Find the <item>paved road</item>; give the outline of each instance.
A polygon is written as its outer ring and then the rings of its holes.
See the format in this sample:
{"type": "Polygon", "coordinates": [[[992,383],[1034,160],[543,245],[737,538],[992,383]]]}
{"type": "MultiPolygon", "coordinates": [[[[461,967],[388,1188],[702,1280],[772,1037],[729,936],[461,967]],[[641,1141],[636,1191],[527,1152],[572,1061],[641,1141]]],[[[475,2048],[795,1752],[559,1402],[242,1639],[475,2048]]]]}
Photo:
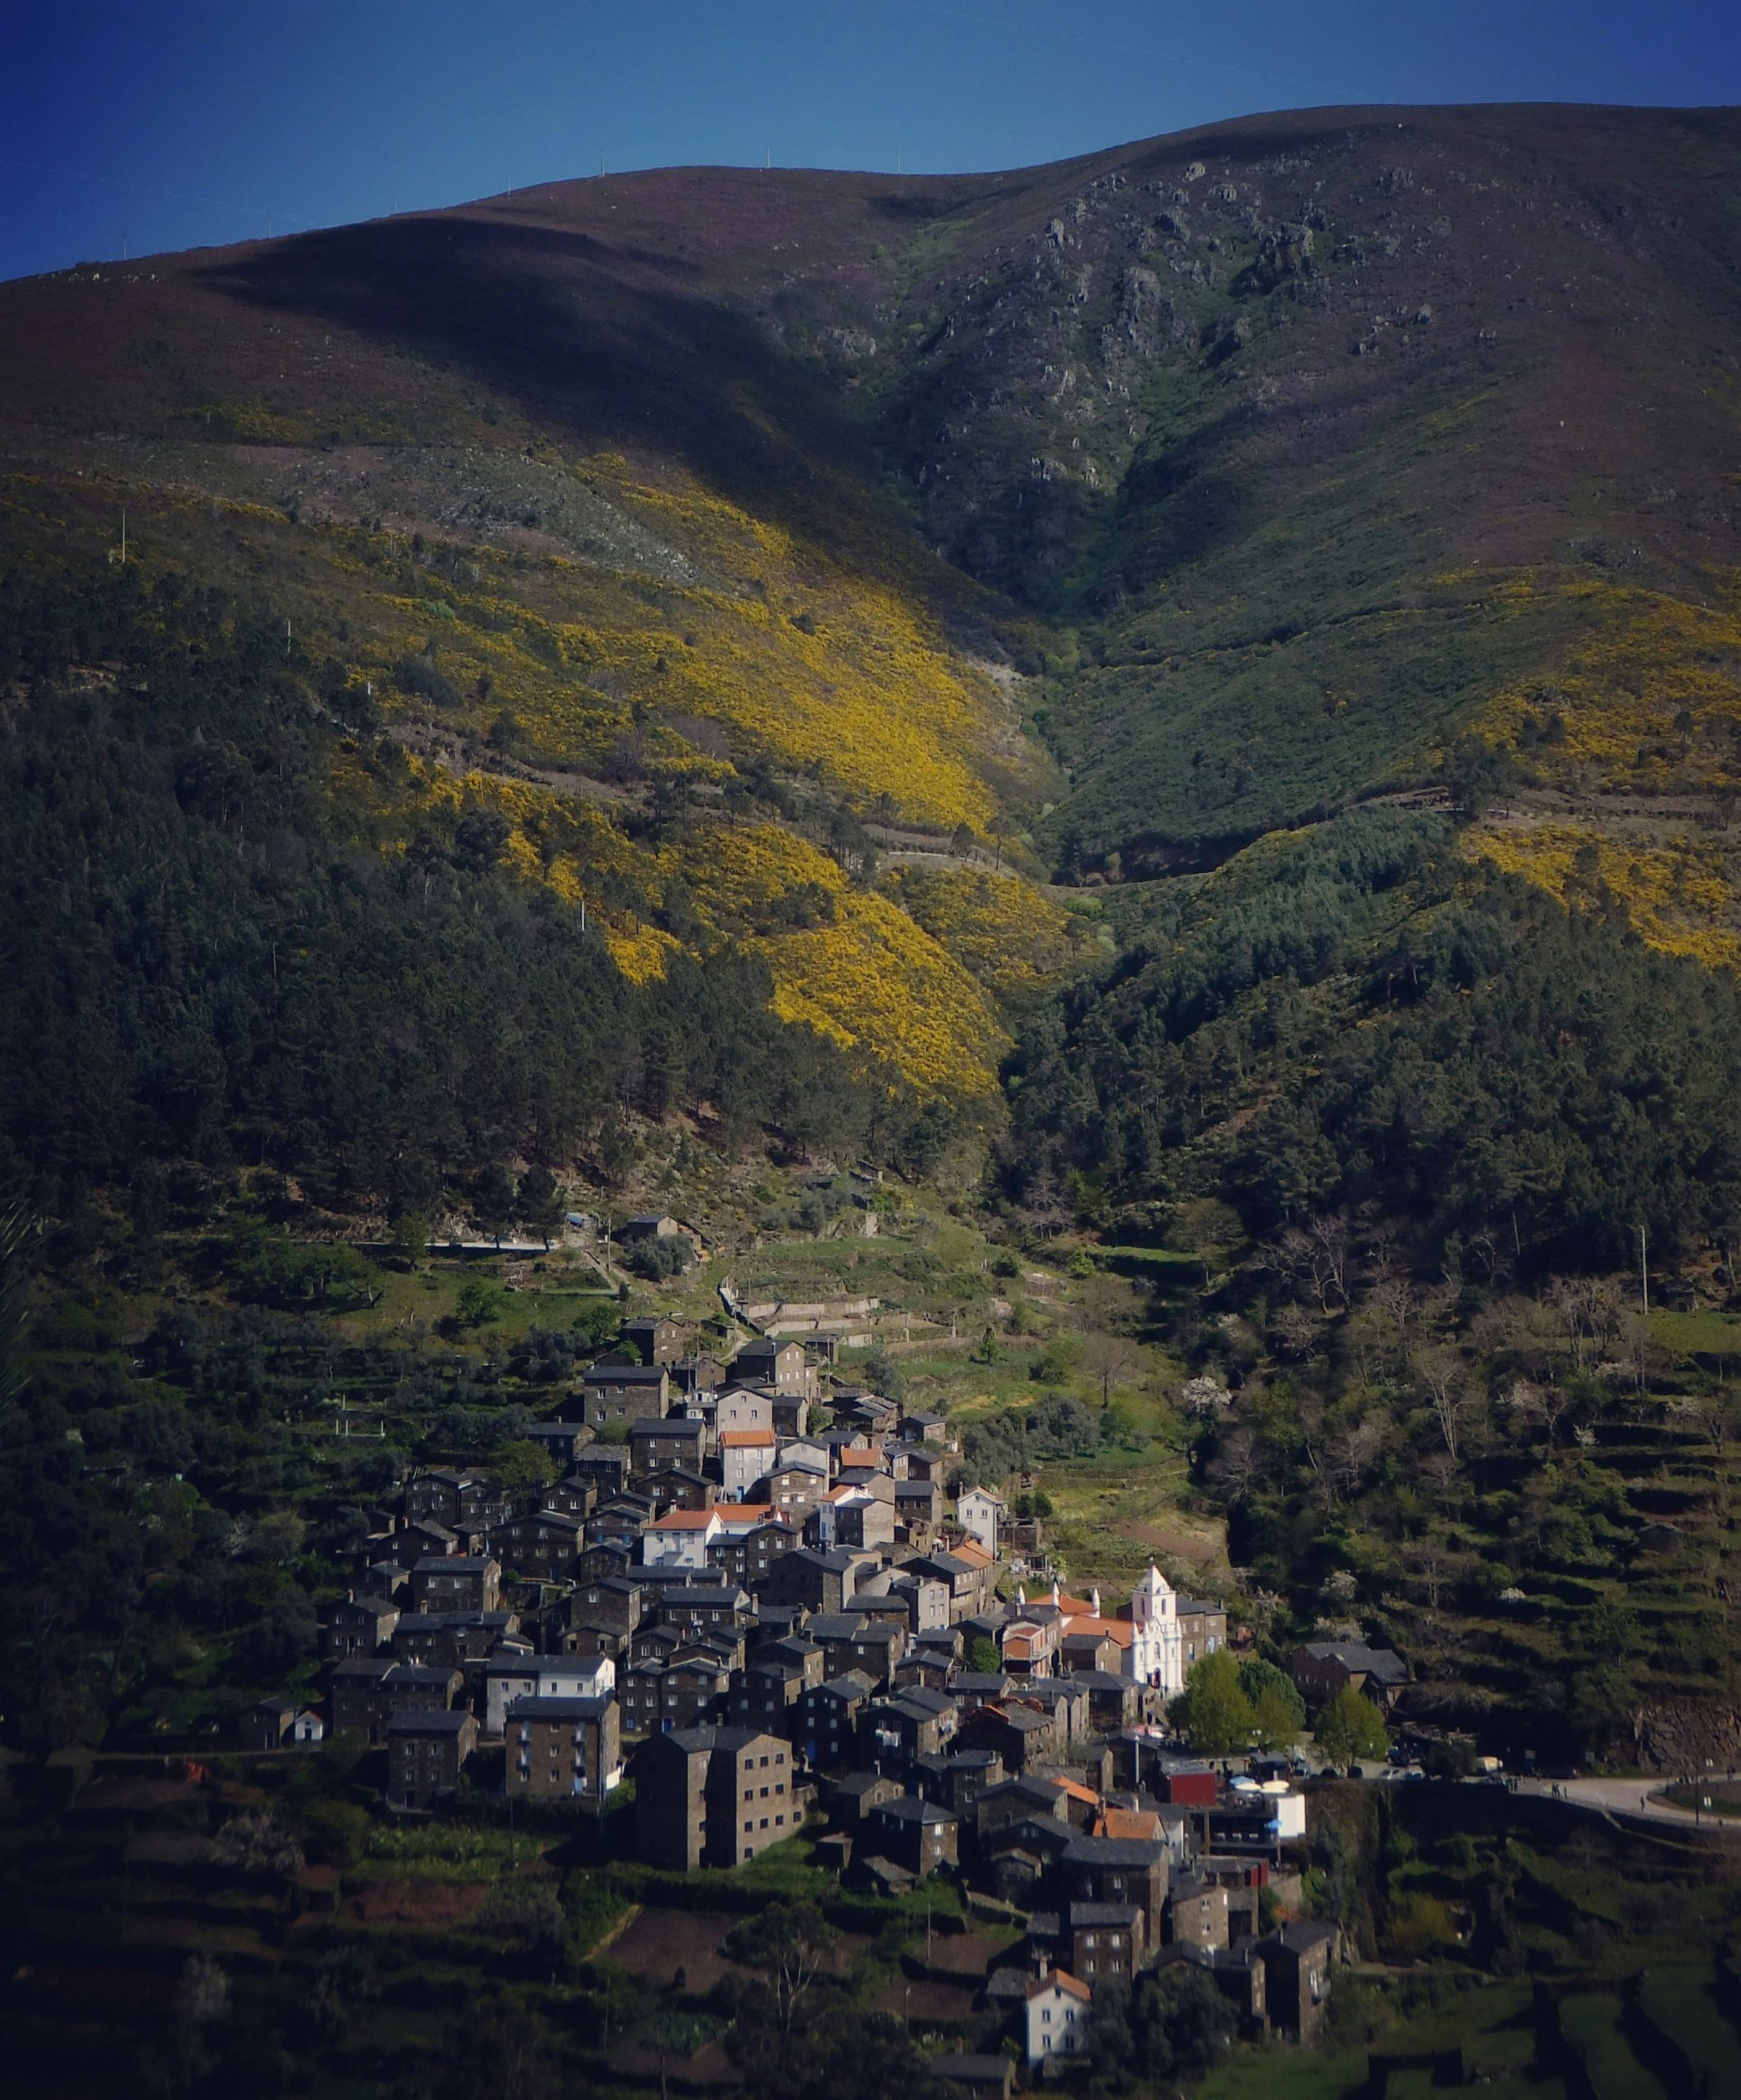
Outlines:
{"type": "Polygon", "coordinates": [[[1582,1778],[1559,1783],[1542,1779],[1519,1779],[1516,1792],[1551,1796],[1556,1793],[1574,1806],[1689,1831],[1698,1828],[1723,1834],[1725,1825],[1736,1835],[1733,1819],[1709,1816],[1697,1818],[1693,1812],[1666,1801],[1654,1789],[1663,1783],[1620,1778],[1582,1778]]]}

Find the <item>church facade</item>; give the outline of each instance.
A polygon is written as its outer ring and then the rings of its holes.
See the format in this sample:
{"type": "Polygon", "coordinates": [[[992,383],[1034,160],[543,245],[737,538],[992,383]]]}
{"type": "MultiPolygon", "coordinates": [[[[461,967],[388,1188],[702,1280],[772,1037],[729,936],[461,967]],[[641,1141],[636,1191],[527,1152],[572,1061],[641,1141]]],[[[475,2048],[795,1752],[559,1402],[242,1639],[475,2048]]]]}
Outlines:
{"type": "Polygon", "coordinates": [[[1129,1674],[1171,1696],[1183,1689],[1185,1672],[1176,1592],[1153,1563],[1136,1584],[1131,1600],[1132,1638],[1130,1650],[1129,1674]]]}

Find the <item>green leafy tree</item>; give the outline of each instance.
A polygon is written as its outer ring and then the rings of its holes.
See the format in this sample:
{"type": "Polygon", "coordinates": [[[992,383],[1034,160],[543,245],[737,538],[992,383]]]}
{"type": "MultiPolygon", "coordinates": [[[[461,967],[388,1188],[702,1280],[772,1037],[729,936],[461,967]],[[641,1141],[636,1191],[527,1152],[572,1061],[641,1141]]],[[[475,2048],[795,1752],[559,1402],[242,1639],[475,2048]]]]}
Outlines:
{"type": "Polygon", "coordinates": [[[1344,1686],[1327,1704],[1317,1719],[1314,1737],[1319,1754],[1327,1763],[1345,1769],[1353,1763],[1383,1758],[1387,1753],[1390,1742],[1378,1708],[1351,1686],[1344,1686]]]}
{"type": "Polygon", "coordinates": [[[482,1277],[468,1277],[462,1281],[456,1295],[454,1318],[457,1326],[463,1330],[475,1330],[500,1319],[503,1308],[504,1294],[499,1286],[482,1277]]]}
{"type": "Polygon", "coordinates": [[[1304,1703],[1291,1686],[1282,1688],[1266,1683],[1252,1703],[1254,1737],[1259,1750],[1276,1755],[1292,1750],[1306,1732],[1304,1703]]]}
{"type": "Polygon", "coordinates": [[[1236,2025],[1232,2008],[1208,1975],[1191,1965],[1181,1963],[1140,1979],[1133,1988],[1108,1983],[1097,1988],[1089,2016],[1087,2043],[1099,2084],[1117,2093],[1152,2088],[1207,2070],[1226,2049],[1236,2025]]]}
{"type": "Polygon", "coordinates": [[[407,1269],[414,1269],[425,1255],[433,1230],[427,1215],[414,1210],[401,1211],[392,1221],[388,1237],[389,1244],[395,1258],[407,1269]]]}
{"type": "Polygon", "coordinates": [[[1273,1664],[1254,1657],[1240,1664],[1239,1684],[1253,1708],[1254,1736],[1259,1748],[1273,1753],[1291,1749],[1305,1733],[1306,1717],[1304,1701],[1287,1675],[1273,1664]]]}
{"type": "Polygon", "coordinates": [[[603,1349],[615,1341],[622,1326],[623,1310],[620,1302],[613,1298],[598,1298],[580,1306],[571,1320],[571,1331],[579,1337],[583,1344],[603,1349]]]}
{"type": "Polygon", "coordinates": [[[528,1438],[510,1440],[498,1446],[491,1456],[491,1467],[505,1488],[519,1495],[548,1486],[558,1477],[560,1468],[550,1453],[539,1444],[528,1438]]]}
{"type": "Polygon", "coordinates": [[[970,1646],[967,1655],[968,1669],[973,1672],[990,1674],[1000,1673],[1003,1668],[1002,1656],[996,1642],[986,1636],[976,1637],[970,1646]]]}
{"type": "Polygon", "coordinates": [[[1212,1197],[1191,1198],[1177,1207],[1169,1226],[1168,1236],[1173,1247],[1195,1257],[1202,1265],[1205,1285],[1211,1281],[1214,1258],[1240,1244],[1245,1235],[1239,1216],[1228,1204],[1212,1197]]]}
{"type": "Polygon", "coordinates": [[[1241,1686],[1239,1666],[1230,1652],[1223,1648],[1200,1659],[1189,1673],[1182,1704],[1184,1725],[1195,1749],[1204,1757],[1226,1757],[1246,1749],[1254,1726],[1253,1707],[1241,1686]]]}

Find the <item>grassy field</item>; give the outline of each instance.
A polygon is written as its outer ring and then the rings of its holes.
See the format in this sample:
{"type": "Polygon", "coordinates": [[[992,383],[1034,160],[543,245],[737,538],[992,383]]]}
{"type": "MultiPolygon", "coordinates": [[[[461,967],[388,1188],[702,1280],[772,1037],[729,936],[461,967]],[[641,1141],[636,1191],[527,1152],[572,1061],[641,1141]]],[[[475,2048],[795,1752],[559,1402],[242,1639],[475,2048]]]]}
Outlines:
{"type": "Polygon", "coordinates": [[[1567,2040],[1587,2070],[1596,2093],[1617,2100],[1666,2100],[1665,2088],[1654,2074],[1638,2061],[1622,2028],[1623,2001],[1617,1993],[1601,1992],[1569,1997],[1561,2006],[1561,2025],[1567,2040]]]}
{"type": "Polygon", "coordinates": [[[1278,2045],[1235,2054],[1209,2074],[1195,2089],[1195,2100],[1351,2100],[1365,2090],[1368,2066],[1365,2049],[1348,2050],[1332,2054],[1305,2052],[1278,2045]]]}

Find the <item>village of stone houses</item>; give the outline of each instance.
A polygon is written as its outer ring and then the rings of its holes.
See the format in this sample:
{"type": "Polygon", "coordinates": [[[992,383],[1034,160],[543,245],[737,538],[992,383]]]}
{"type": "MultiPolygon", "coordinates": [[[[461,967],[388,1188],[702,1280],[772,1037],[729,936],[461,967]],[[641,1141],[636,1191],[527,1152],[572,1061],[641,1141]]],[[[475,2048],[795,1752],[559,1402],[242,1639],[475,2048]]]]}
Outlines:
{"type": "MultiPolygon", "coordinates": [[[[654,1316],[625,1320],[618,1344],[586,1369],[559,1412],[526,1432],[555,1463],[555,1485],[514,1493],[484,1468],[414,1470],[395,1499],[372,1511],[350,1588],[323,1607],[326,1699],[266,1701],[238,1717],[243,1751],[285,1753],[345,1737],[385,1749],[382,1813],[408,1822],[455,1815],[480,1796],[575,1819],[591,1848],[692,1876],[740,1869],[797,1840],[842,1888],[893,1898],[949,1889],[952,1961],[934,2075],[975,2092],[1085,2074],[1094,1994],[1182,1963],[1213,1984],[1241,2035],[1310,2039],[1335,1987],[1340,1934],[1303,1900],[1309,1762],[1277,1735],[1269,1755],[1197,1755],[1180,1699],[1198,1666],[1251,1653],[1231,1600],[1181,1595],[1152,1564],[1126,1595],[1076,1594],[1051,1568],[1042,1522],[1016,1515],[1001,1489],[967,1477],[950,1423],[831,1375],[832,1346],[756,1334],[721,1363],[677,1320],[654,1316]]],[[[1306,1644],[1291,1659],[1302,1711],[1357,1698],[1382,1761],[1383,1716],[1408,1673],[1398,1655],[1351,1641],[1306,1644]]]]}
{"type": "MultiPolygon", "coordinates": [[[[1184,1457],[1194,1409],[1227,1404],[1205,1376],[1174,1390],[1120,1326],[1141,1305],[1108,1263],[1014,1257],[871,1177],[839,1177],[843,1236],[741,1241],[730,1260],[674,1217],[565,1218],[556,1240],[452,1239],[359,1267],[345,1373],[286,1435],[350,1491],[311,1507],[295,1662],[228,1703],[199,1687],[103,1747],[0,1767],[0,1776],[80,1871],[25,1892],[30,1959],[10,1988],[68,2048],[144,2052],[154,2090],[185,2092],[246,2056],[249,2020],[308,2019],[331,2090],[423,2100],[443,2065],[517,2100],[570,2091],[866,2100],[1053,2088],[1259,2100],[1334,2071],[1329,2095],[1412,2091],[1409,2079],[1561,2055],[1562,2014],[1533,1977],[1576,1933],[1591,1847],[1620,1846],[1643,1903],[1679,1889],[1688,1814],[1583,1773],[1502,1769],[1480,1737],[1446,1721],[1446,1666],[1329,1591],[1318,1618],[1284,1612],[1191,1490],[1184,1457]],[[911,1278],[924,1259],[981,1277],[997,1332],[911,1278]],[[1097,1456],[1044,1457],[1039,1430],[1075,1411],[1100,1438],[1097,1456]],[[404,1331],[406,1366],[445,1359],[471,1401],[458,1408],[389,1361],[404,1331]],[[1051,1335],[1024,1335],[995,1294],[1020,1289],[1051,1335]],[[1113,1392],[1097,1408],[1046,1387],[1065,1379],[1113,1392]],[[1024,1422],[1029,1455],[998,1441],[1024,1422]]],[[[175,1314],[137,1344],[149,1363],[171,1344],[175,1314]]],[[[224,1550],[249,1568],[263,1518],[224,1550]]]]}

